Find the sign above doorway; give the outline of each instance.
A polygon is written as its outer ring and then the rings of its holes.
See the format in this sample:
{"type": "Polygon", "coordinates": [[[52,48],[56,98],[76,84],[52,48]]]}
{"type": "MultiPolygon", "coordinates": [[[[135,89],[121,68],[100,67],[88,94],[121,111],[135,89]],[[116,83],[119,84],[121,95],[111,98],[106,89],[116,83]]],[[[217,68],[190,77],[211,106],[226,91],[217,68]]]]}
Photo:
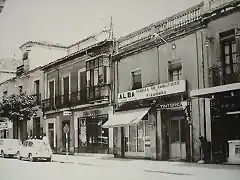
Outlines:
{"type": "Polygon", "coordinates": [[[71,116],[72,114],[72,112],[70,111],[63,111],[63,116],[71,116]]]}

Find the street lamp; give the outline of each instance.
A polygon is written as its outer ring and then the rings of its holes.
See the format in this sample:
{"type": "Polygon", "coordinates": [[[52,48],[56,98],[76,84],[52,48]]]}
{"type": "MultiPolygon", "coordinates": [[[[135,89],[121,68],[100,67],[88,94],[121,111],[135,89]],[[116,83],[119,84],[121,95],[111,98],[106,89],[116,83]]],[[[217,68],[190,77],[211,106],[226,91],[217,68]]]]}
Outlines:
{"type": "MultiPolygon", "coordinates": [[[[157,54],[158,68],[157,66],[158,74],[158,84],[160,84],[160,61],[159,46],[161,45],[158,45],[157,48],[157,54]]],[[[153,33],[152,35],[152,39],[156,40],[156,41],[160,39],[161,40],[162,40],[167,44],[169,43],[162,37],[157,33],[153,33]]]]}

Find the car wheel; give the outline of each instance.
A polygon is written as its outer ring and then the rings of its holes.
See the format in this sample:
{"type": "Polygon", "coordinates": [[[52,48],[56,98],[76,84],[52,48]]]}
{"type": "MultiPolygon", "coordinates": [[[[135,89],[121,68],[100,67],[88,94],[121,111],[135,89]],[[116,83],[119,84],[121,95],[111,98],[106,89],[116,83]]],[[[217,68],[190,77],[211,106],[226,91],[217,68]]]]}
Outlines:
{"type": "Polygon", "coordinates": [[[35,159],[32,155],[30,152],[29,157],[30,162],[34,162],[35,160],[35,159]]]}
{"type": "Polygon", "coordinates": [[[17,159],[20,160],[23,158],[20,156],[20,152],[18,151],[16,155],[17,159]]]}
{"type": "Polygon", "coordinates": [[[6,158],[5,157],[4,151],[1,151],[1,154],[2,158],[6,158]]]}

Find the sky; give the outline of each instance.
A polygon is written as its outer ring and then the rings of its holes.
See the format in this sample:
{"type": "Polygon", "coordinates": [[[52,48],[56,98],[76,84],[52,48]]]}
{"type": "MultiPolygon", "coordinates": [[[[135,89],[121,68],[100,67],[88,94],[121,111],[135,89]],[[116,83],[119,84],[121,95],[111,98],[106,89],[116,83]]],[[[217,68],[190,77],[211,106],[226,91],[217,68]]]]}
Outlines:
{"type": "Polygon", "coordinates": [[[106,26],[110,24],[110,15],[113,19],[114,36],[119,37],[127,34],[170,16],[201,2],[203,0],[7,0],[0,16],[0,58],[14,57],[12,56],[19,52],[18,48],[27,41],[46,41],[52,43],[60,43],[64,45],[69,45],[98,32],[106,26]]]}

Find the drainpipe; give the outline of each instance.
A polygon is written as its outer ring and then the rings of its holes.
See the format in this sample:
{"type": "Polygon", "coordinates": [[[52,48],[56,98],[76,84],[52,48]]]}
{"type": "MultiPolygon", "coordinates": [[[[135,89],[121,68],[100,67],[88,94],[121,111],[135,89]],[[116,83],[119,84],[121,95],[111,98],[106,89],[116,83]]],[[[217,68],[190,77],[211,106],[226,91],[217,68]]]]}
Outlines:
{"type": "MultiPolygon", "coordinates": [[[[197,86],[199,90],[200,87],[200,79],[199,64],[199,57],[198,42],[199,44],[198,40],[198,36],[196,31],[195,34],[196,42],[196,46],[197,62],[197,83],[198,81],[197,86]]],[[[201,123],[200,118],[201,120],[200,111],[200,101],[198,97],[198,110],[199,126],[199,137],[201,134],[201,123]]],[[[193,142],[191,142],[192,146],[191,147],[191,152],[193,156],[193,142]]],[[[193,134],[191,131],[190,134],[191,132],[190,136],[193,136],[193,134]]],[[[200,149],[200,155],[201,153],[201,147],[200,149]]],[[[193,159],[193,157],[190,158],[193,159]]]]}
{"type": "MultiPolygon", "coordinates": [[[[203,74],[203,78],[202,76],[203,80],[203,88],[205,88],[205,60],[203,50],[204,50],[203,35],[202,30],[201,33],[201,42],[202,48],[201,52],[202,56],[202,62],[203,74]]],[[[203,109],[204,113],[203,111],[204,115],[203,113],[204,117],[204,138],[206,138],[206,111],[205,102],[205,98],[203,98],[203,109]]]]}

